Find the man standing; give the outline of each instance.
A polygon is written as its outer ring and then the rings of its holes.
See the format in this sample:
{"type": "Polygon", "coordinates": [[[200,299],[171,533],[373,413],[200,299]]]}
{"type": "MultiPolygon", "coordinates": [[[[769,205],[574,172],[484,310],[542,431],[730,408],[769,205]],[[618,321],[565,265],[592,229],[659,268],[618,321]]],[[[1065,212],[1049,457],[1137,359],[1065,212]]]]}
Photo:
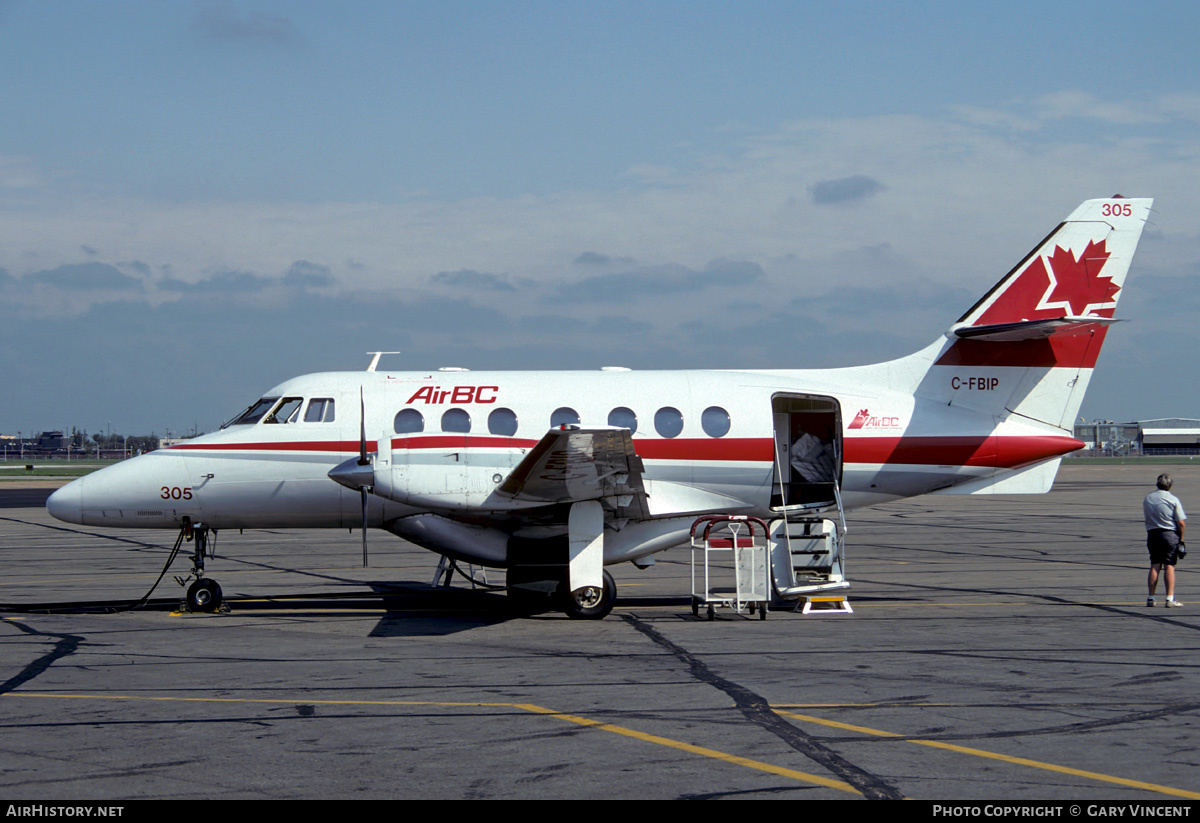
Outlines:
{"type": "Polygon", "coordinates": [[[1143,504],[1145,524],[1147,531],[1147,547],[1150,557],[1150,570],[1148,576],[1148,590],[1147,607],[1153,607],[1160,570],[1164,571],[1168,608],[1183,606],[1181,602],[1174,600],[1175,570],[1179,548],[1183,540],[1186,526],[1186,515],[1180,501],[1169,491],[1174,483],[1168,474],[1161,474],[1157,479],[1157,490],[1147,495],[1143,504]]]}

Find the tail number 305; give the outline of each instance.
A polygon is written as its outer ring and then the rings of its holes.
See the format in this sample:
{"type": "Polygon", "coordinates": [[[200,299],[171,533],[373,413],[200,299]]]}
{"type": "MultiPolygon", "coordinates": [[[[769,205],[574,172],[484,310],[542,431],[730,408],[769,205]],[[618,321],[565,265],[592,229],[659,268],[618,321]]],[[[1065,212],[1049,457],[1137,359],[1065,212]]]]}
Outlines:
{"type": "Polygon", "coordinates": [[[193,491],[191,487],[174,487],[162,486],[160,492],[161,499],[188,500],[192,499],[193,491]]]}

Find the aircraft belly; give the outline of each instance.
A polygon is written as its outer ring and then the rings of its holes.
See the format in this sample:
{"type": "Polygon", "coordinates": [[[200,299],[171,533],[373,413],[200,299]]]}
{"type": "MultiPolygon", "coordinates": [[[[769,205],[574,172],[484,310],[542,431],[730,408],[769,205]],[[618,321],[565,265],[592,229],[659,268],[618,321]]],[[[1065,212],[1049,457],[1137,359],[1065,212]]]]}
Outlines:
{"type": "Polygon", "coordinates": [[[843,482],[844,504],[846,508],[857,508],[891,500],[927,494],[937,489],[945,488],[970,481],[995,472],[994,468],[978,467],[919,465],[879,465],[849,464],[844,467],[843,482]]]}

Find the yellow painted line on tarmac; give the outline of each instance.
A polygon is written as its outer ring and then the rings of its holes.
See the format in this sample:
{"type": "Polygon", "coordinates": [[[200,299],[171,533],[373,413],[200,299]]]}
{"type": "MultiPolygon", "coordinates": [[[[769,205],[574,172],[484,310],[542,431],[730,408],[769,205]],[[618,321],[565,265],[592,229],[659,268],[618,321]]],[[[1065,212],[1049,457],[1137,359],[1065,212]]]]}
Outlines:
{"type": "Polygon", "coordinates": [[[900,734],[835,721],[776,708],[776,712],[785,717],[848,731],[886,738],[904,738],[910,743],[1009,763],[1088,779],[1110,784],[1119,785],[1174,796],[1200,800],[1200,793],[1151,783],[1123,778],[1030,759],[1017,757],[938,741],[906,738],[900,734]]]}
{"type": "Polygon", "coordinates": [[[608,723],[531,704],[499,702],[462,702],[371,700],[326,700],[305,698],[289,700],[266,698],[195,697],[9,692],[0,695],[4,698],[28,698],[129,701],[219,703],[238,704],[381,706],[406,707],[494,708],[507,708],[544,716],[706,757],[727,763],[853,794],[861,794],[857,789],[845,782],[726,753],[608,723]]]}
{"type": "Polygon", "coordinates": [[[570,722],[695,754],[801,781],[856,794],[861,793],[848,783],[729,754],[706,748],[590,719],[546,709],[529,704],[513,704],[518,708],[555,717],[570,722]]]}

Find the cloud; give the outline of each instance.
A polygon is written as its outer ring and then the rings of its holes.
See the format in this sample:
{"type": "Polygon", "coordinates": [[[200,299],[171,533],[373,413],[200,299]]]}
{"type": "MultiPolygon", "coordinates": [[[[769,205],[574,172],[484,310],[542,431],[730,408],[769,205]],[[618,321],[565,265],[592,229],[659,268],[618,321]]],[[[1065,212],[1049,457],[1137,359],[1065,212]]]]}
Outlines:
{"type": "Polygon", "coordinates": [[[444,271],[433,275],[431,279],[435,284],[474,290],[511,292],[515,291],[515,287],[510,283],[507,275],[500,275],[466,269],[452,272],[444,271]]]}
{"type": "Polygon", "coordinates": [[[868,198],[887,189],[883,185],[873,178],[863,175],[856,175],[850,177],[821,181],[810,187],[813,202],[819,205],[839,204],[868,198]]]}
{"type": "Polygon", "coordinates": [[[577,256],[572,262],[579,265],[600,266],[618,265],[627,266],[631,265],[635,262],[633,258],[627,257],[615,257],[594,252],[588,251],[577,256]]]}
{"type": "Polygon", "coordinates": [[[63,264],[54,269],[38,271],[26,276],[24,280],[29,283],[50,285],[66,290],[142,290],[141,282],[122,273],[111,265],[100,263],[63,264]]]}
{"type": "Polygon", "coordinates": [[[291,265],[281,281],[285,286],[297,288],[324,287],[333,285],[334,279],[328,266],[316,264],[303,260],[298,260],[291,265]]]}
{"type": "Polygon", "coordinates": [[[32,160],[26,157],[8,156],[0,155],[0,189],[10,189],[14,190],[33,189],[43,186],[46,182],[44,176],[32,160]]]}
{"type": "Polygon", "coordinates": [[[1052,120],[1056,119],[1075,118],[1096,120],[1116,125],[1128,125],[1157,123],[1163,120],[1162,116],[1144,103],[1137,103],[1102,101],[1085,92],[1079,91],[1062,91],[1039,96],[1032,101],[1033,108],[1039,117],[1052,120]]]}
{"type": "MultiPolygon", "coordinates": [[[[403,368],[451,364],[472,367],[585,368],[612,363],[641,367],[776,367],[863,363],[909,352],[942,331],[1083,199],[1114,193],[1159,197],[1119,314],[1137,308],[1138,291],[1171,306],[1192,304],[1144,272],[1183,279],[1200,259],[1200,195],[1192,183],[1200,142],[1193,127],[1197,100],[1186,96],[1146,100],[1147,111],[1181,113],[1166,126],[1087,129],[1030,101],[946,115],[808,119],[754,135],[739,134],[711,164],[681,162],[675,186],[632,184],[518,197],[428,198],[395,202],[203,202],[63,197],[55,210],[18,208],[13,194],[0,227],[0,268],[6,306],[14,312],[36,300],[61,334],[68,309],[97,329],[89,345],[103,352],[117,336],[148,333],[113,323],[100,330],[104,283],[134,297],[137,282],[147,284],[139,316],[156,319],[147,329],[172,329],[163,303],[205,294],[199,315],[213,335],[239,336],[236,324],[262,314],[264,340],[337,312],[325,338],[340,337],[336,350],[264,351],[248,395],[292,374],[324,368],[361,368],[362,351],[404,348],[403,368]],[[59,263],[79,260],[83,240],[103,250],[114,262],[104,278],[81,278],[59,263]],[[716,313],[747,318],[736,334],[714,334],[716,313]],[[261,297],[221,302],[228,293],[261,297]],[[436,290],[441,304],[417,299],[436,290]]],[[[1126,385],[1102,393],[1107,349],[1087,404],[1117,417],[1135,394],[1146,407],[1181,402],[1128,370],[1126,385]]],[[[213,372],[222,413],[248,401],[213,372]]],[[[206,369],[209,352],[180,352],[180,362],[206,369]]],[[[1060,100],[1054,111],[1085,110],[1087,99],[1060,100]]],[[[1109,336],[1116,361],[1118,339],[1133,339],[1122,323],[1109,336]]],[[[12,333],[5,339],[15,351],[35,351],[12,333]]],[[[1194,343],[1182,329],[1180,349],[1194,343]]]]}
{"type": "Polygon", "coordinates": [[[242,15],[231,2],[207,2],[196,14],[192,21],[193,28],[206,38],[219,41],[254,41],[287,44],[296,40],[297,34],[293,23],[287,18],[280,15],[264,12],[248,12],[242,15]]]}
{"type": "Polygon", "coordinates": [[[566,284],[547,297],[548,302],[577,303],[590,300],[603,301],[620,301],[634,299],[640,295],[689,294],[716,286],[744,286],[760,280],[765,273],[759,264],[746,261],[717,260],[709,262],[701,271],[677,264],[670,264],[588,277],[574,284],[566,284]]]}
{"type": "Polygon", "coordinates": [[[246,272],[227,271],[215,274],[194,283],[187,282],[173,278],[164,278],[158,282],[158,288],[165,291],[198,294],[223,294],[257,292],[267,288],[273,283],[272,279],[246,272]]]}

